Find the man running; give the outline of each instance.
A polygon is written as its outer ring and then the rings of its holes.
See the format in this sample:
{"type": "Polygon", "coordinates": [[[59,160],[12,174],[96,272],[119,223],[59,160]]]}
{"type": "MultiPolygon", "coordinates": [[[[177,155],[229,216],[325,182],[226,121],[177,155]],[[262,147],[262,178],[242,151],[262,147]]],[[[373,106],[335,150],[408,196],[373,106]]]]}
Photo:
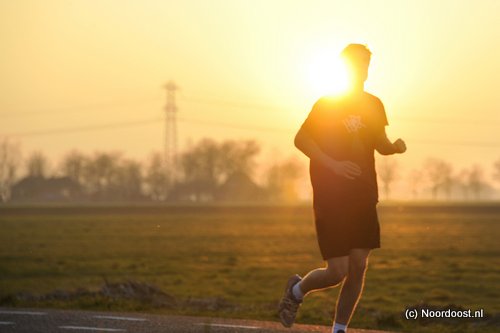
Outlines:
{"type": "Polygon", "coordinates": [[[279,306],[279,316],[283,326],[290,327],[294,324],[297,311],[307,293],[343,284],[336,306],[332,333],[346,333],[348,325],[361,294],[370,250],[380,247],[380,233],[376,207],[378,200],[378,192],[375,168],[374,149],[383,155],[406,152],[406,146],[403,140],[399,139],[392,144],[386,136],[385,128],[388,124],[383,104],[377,97],[364,91],[364,84],[367,79],[371,53],[366,46],[359,44],[350,44],[342,51],[341,56],[350,70],[350,89],[345,95],[324,97],[317,101],[295,137],[295,146],[310,158],[310,175],[313,192],[313,202],[317,239],[322,257],[327,263],[326,267],[316,269],[308,273],[302,279],[298,274],[290,277],[279,306]]]}

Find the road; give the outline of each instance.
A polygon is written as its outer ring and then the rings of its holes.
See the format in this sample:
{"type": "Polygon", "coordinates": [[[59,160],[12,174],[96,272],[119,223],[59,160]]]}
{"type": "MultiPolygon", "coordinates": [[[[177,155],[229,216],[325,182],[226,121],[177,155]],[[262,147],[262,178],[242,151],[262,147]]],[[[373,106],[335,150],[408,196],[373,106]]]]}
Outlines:
{"type": "MultiPolygon", "coordinates": [[[[330,333],[332,328],[326,326],[304,325],[296,325],[291,329],[286,329],[277,322],[199,317],[142,314],[136,313],[123,313],[71,310],[0,308],[0,333],[46,333],[113,332],[153,333],[179,332],[186,333],[252,333],[261,332],[265,333],[284,332],[292,333],[307,332],[330,333]]],[[[388,333],[381,331],[355,329],[349,328],[349,333],[388,333]]]]}

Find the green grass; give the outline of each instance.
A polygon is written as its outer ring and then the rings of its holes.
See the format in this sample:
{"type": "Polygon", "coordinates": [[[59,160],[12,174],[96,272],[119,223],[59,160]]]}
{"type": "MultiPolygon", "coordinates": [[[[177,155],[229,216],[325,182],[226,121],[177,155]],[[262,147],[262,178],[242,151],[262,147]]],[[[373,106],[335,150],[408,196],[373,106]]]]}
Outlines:
{"type": "MultiPolygon", "coordinates": [[[[63,209],[25,208],[16,210],[0,209],[0,298],[4,306],[46,306],[68,308],[105,309],[276,320],[275,308],[287,277],[293,273],[303,274],[323,264],[317,246],[311,209],[302,207],[268,207],[199,209],[195,207],[157,209],[148,206],[138,209],[123,207],[111,210],[76,207],[63,209]],[[29,301],[16,298],[19,293],[46,294],[56,289],[73,290],[81,287],[96,290],[102,286],[104,276],[111,282],[134,280],[155,285],[182,302],[183,306],[161,307],[143,301],[89,297],[66,300],[29,301]],[[192,299],[223,300],[227,305],[216,309],[200,306],[190,306],[186,300],[192,299]]],[[[478,328],[458,319],[450,324],[435,321],[428,324],[404,320],[402,314],[407,307],[423,303],[435,306],[456,305],[474,310],[481,308],[490,315],[500,315],[500,241],[500,217],[497,211],[443,208],[430,210],[408,209],[399,210],[381,207],[382,248],[372,253],[363,296],[351,323],[353,327],[393,329],[411,332],[473,332],[478,328]]],[[[297,322],[330,325],[338,288],[309,295],[299,313],[297,322]]],[[[494,327],[481,327],[482,332],[493,332],[494,327]]]]}

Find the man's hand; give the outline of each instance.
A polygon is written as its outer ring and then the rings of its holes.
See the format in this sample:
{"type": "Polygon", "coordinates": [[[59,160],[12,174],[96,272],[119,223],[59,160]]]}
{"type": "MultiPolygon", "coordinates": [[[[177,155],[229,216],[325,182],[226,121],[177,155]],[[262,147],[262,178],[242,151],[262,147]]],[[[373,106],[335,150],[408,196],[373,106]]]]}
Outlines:
{"type": "Polygon", "coordinates": [[[350,161],[337,161],[332,159],[328,159],[325,164],[331,170],[338,175],[341,176],[345,177],[349,179],[354,179],[359,176],[361,175],[361,169],[357,164],[350,161]]]}
{"type": "Polygon", "coordinates": [[[395,153],[400,153],[400,154],[405,152],[407,148],[405,142],[401,139],[397,139],[393,144],[393,145],[395,149],[395,153]]]}

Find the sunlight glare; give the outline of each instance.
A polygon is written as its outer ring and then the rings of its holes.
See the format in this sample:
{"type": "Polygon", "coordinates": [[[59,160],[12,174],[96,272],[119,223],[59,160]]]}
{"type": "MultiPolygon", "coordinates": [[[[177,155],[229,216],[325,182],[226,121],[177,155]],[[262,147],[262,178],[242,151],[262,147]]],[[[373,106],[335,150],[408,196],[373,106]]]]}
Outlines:
{"type": "Polygon", "coordinates": [[[339,55],[331,52],[319,52],[314,54],[309,61],[307,72],[309,86],[314,93],[319,96],[335,94],[336,95],[340,94],[346,91],[348,87],[348,72],[346,67],[339,55]]]}

